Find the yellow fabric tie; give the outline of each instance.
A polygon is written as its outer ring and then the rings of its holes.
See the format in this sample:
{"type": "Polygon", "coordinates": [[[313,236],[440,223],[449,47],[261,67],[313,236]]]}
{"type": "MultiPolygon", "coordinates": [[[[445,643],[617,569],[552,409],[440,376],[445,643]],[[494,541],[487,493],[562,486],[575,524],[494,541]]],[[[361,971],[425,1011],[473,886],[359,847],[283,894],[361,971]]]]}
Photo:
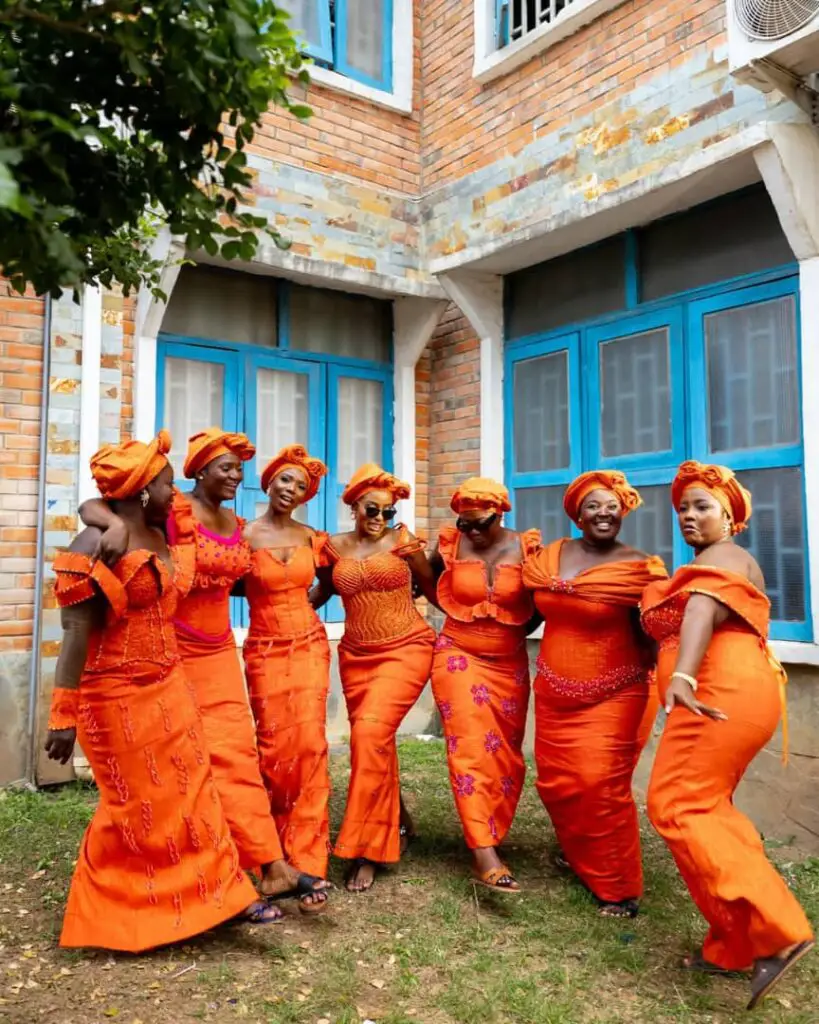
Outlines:
{"type": "Polygon", "coordinates": [[[783,765],[788,765],[789,745],[789,737],[786,688],[788,678],[783,666],[771,649],[770,645],[765,643],[765,654],[777,678],[779,687],[781,708],[783,745],[782,760],[783,765]]]}

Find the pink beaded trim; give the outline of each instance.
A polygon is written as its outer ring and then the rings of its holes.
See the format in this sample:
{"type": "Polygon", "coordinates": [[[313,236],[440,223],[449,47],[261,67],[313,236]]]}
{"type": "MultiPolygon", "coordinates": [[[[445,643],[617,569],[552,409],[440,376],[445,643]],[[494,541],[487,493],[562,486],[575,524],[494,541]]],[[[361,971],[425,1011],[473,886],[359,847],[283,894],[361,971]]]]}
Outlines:
{"type": "Polygon", "coordinates": [[[538,658],[536,688],[554,697],[567,699],[584,704],[598,703],[625,688],[646,681],[648,670],[644,665],[626,665],[590,679],[579,679],[561,676],[551,670],[542,658],[538,658]]]}

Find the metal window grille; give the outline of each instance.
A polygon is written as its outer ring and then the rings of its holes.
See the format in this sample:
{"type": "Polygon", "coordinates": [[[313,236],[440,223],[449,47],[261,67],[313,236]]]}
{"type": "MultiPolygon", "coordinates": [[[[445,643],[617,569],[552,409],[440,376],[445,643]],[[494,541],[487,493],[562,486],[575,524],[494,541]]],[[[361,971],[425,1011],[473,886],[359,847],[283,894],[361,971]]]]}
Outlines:
{"type": "Polygon", "coordinates": [[[528,34],[544,24],[551,24],[572,4],[573,0],[499,0],[498,23],[498,43],[501,47],[524,38],[528,34]]]}

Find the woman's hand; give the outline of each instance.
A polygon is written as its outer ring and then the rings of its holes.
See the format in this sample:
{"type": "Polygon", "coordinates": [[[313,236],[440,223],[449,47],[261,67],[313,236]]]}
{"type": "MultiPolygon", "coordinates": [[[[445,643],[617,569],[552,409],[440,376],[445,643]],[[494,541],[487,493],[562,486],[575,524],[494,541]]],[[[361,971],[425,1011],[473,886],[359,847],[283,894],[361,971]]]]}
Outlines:
{"type": "Polygon", "coordinates": [[[674,677],[671,681],[667,689],[665,697],[665,712],[670,715],[676,705],[680,705],[696,715],[705,716],[717,721],[724,721],[728,718],[722,711],[704,704],[697,700],[693,689],[689,683],[678,677],[674,677]]]}
{"type": "Polygon", "coordinates": [[[118,518],[105,529],[100,537],[92,558],[93,562],[99,560],[109,568],[113,567],[126,552],[128,548],[129,532],[123,521],[118,518]]]}
{"type": "Polygon", "coordinates": [[[75,744],[77,731],[75,727],[65,729],[48,731],[44,748],[49,758],[65,765],[72,756],[75,744]]]}

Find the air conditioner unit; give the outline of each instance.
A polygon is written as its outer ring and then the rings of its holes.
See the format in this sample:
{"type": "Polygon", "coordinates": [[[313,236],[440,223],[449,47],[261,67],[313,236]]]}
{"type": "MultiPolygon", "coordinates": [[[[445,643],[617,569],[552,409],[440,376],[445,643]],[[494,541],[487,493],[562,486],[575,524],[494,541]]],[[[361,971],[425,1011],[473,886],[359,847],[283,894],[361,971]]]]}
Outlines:
{"type": "Polygon", "coordinates": [[[794,98],[807,110],[806,98],[815,95],[815,77],[819,70],[819,0],[727,0],[728,18],[729,66],[736,77],[766,92],[777,88],[794,98]]]}

